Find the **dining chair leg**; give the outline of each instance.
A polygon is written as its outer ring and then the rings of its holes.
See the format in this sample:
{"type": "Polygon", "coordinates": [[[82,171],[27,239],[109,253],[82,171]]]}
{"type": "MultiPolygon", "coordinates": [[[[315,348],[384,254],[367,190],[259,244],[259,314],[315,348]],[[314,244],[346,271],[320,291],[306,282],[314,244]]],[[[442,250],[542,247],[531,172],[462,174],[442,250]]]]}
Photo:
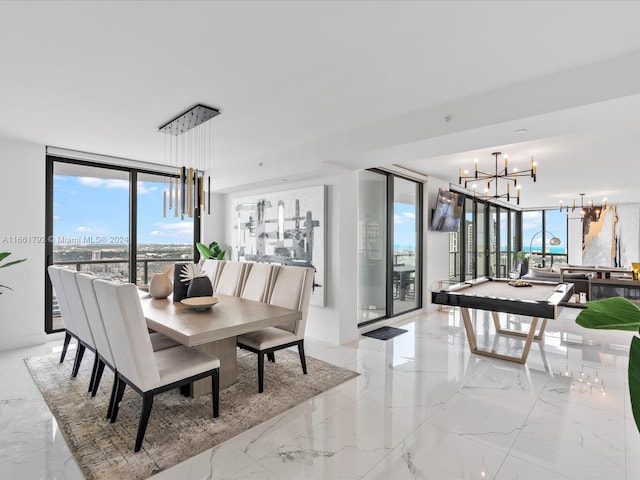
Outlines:
{"type": "Polygon", "coordinates": [[[61,351],[60,363],[63,363],[64,359],[66,355],[69,344],[72,337],[69,333],[65,331],[65,335],[62,352],[61,351]]]}
{"type": "MultiPolygon", "coordinates": [[[[96,373],[94,380],[93,388],[91,392],[91,397],[95,397],[101,380],[102,375],[104,370],[105,364],[102,360],[98,360],[98,365],[96,373]]],[[[97,354],[96,357],[97,359],[97,354]]]]}
{"type": "Polygon", "coordinates": [[[118,376],[116,394],[112,406],[112,410],[110,418],[110,423],[115,423],[119,409],[119,405],[122,399],[126,385],[126,383],[118,376]]]}
{"type": "Polygon", "coordinates": [[[78,342],[78,347],[77,349],[73,367],[72,372],[72,378],[76,378],[84,353],[86,347],[78,342]]]}
{"type": "Polygon", "coordinates": [[[264,352],[259,352],[258,355],[258,379],[259,393],[263,392],[264,370],[264,352]]]}
{"type": "Polygon", "coordinates": [[[113,383],[110,397],[109,402],[107,414],[106,418],[109,419],[112,417],[113,410],[113,406],[115,402],[116,392],[117,394],[118,379],[117,372],[114,373],[115,377],[113,383]]]}
{"type": "Polygon", "coordinates": [[[143,395],[143,402],[141,415],[139,423],[134,452],[138,452],[141,448],[141,447],[145,433],[153,403],[153,393],[149,392],[145,392],[143,395]]]}
{"type": "Polygon", "coordinates": [[[93,392],[94,386],[95,381],[99,363],[100,363],[99,358],[96,351],[92,368],[92,371],[88,388],[88,392],[93,392]]]}
{"type": "Polygon", "coordinates": [[[304,345],[303,346],[304,341],[300,340],[298,344],[298,349],[301,362],[302,368],[304,374],[307,374],[306,359],[305,360],[304,345]]]}
{"type": "Polygon", "coordinates": [[[269,352],[265,355],[267,355],[267,359],[271,362],[274,362],[275,364],[275,353],[273,352],[269,352]]]}
{"type": "Polygon", "coordinates": [[[213,413],[213,417],[216,418],[219,416],[219,369],[215,369],[212,375],[212,393],[213,413]]]}

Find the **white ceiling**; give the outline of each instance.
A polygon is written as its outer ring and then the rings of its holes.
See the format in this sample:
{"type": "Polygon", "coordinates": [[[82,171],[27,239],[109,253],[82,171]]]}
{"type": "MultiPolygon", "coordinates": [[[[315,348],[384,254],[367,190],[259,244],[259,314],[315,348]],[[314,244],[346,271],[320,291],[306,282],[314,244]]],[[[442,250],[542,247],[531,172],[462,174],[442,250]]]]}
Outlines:
{"type": "Polygon", "coordinates": [[[604,195],[613,203],[639,202],[640,106],[640,2],[364,2],[74,2],[4,2],[0,3],[0,137],[158,163],[164,159],[164,138],[156,128],[198,102],[221,109],[222,114],[214,119],[214,183],[219,191],[373,166],[397,164],[456,183],[459,166],[472,166],[475,156],[487,170],[492,163],[491,151],[500,150],[510,155],[512,165],[523,168],[532,154],[538,162],[539,182],[523,185],[523,207],[554,205],[561,199],[568,203],[582,191],[598,202],[604,195]]]}

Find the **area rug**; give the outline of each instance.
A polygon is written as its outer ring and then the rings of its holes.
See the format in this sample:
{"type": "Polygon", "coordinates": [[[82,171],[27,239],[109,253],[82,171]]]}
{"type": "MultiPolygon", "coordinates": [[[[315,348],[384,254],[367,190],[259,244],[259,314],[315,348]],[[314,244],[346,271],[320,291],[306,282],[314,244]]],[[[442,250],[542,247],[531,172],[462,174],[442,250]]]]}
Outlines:
{"type": "Polygon", "coordinates": [[[362,335],[381,340],[386,340],[390,339],[407,332],[409,330],[393,327],[385,326],[363,334],[362,335]]]}
{"type": "Polygon", "coordinates": [[[78,376],[74,379],[70,377],[74,355],[68,355],[64,363],[59,364],[59,353],[25,359],[26,365],[56,420],[67,444],[86,479],[145,479],[216,445],[358,375],[353,372],[307,356],[308,375],[302,375],[298,352],[283,350],[276,353],[276,363],[265,362],[265,393],[257,394],[257,355],[246,351],[238,350],[238,382],[220,391],[220,418],[212,418],[211,395],[204,395],[195,399],[183,397],[176,389],[156,396],[141,451],[133,453],[141,406],[141,397],[127,387],[116,423],[110,424],[105,418],[114,373],[105,370],[98,393],[93,399],[87,392],[93,357],[87,350],[78,376]]]}

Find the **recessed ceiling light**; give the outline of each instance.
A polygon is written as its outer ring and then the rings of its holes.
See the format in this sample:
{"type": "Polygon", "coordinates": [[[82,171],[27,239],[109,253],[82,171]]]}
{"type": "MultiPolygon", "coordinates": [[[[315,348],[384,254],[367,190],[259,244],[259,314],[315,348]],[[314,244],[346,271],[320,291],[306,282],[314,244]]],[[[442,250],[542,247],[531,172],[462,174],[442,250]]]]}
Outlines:
{"type": "Polygon", "coordinates": [[[523,134],[528,132],[528,130],[523,128],[524,129],[519,129],[514,133],[519,134],[523,134]]]}

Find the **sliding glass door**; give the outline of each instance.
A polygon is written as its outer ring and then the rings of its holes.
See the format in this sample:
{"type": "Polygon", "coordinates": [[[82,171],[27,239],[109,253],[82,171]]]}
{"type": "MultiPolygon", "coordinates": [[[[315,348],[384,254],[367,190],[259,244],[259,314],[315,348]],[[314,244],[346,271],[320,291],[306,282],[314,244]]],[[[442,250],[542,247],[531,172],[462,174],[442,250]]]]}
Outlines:
{"type": "Polygon", "coordinates": [[[359,172],[358,241],[358,322],[360,326],[416,309],[421,307],[420,283],[421,247],[421,183],[386,172],[369,170],[359,172]]]}
{"type": "Polygon", "coordinates": [[[420,265],[417,261],[417,247],[419,243],[419,234],[417,218],[420,186],[417,182],[393,176],[393,265],[393,304],[392,315],[397,315],[404,312],[416,309],[418,305],[418,295],[416,295],[416,267],[420,265]]]}

